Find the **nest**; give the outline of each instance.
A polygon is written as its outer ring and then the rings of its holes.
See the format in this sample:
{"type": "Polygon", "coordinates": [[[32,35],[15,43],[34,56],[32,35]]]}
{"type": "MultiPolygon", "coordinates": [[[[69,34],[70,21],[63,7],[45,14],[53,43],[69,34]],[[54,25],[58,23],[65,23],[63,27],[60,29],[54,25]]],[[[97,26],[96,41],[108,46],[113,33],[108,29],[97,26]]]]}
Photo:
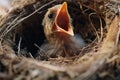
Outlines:
{"type": "Polygon", "coordinates": [[[30,80],[32,79],[37,80],[119,80],[120,78],[120,46],[119,42],[120,26],[119,8],[120,2],[117,0],[90,0],[92,1],[86,0],[73,0],[75,1],[68,0],[51,0],[53,1],[45,0],[23,0],[15,1],[17,0],[12,0],[10,4],[11,4],[11,8],[7,10],[8,9],[3,9],[3,14],[1,11],[0,14],[0,41],[0,79],[5,80],[12,80],[10,79],[23,80],[21,79],[30,80]],[[40,59],[36,54],[41,45],[44,43],[45,38],[42,25],[41,24],[45,13],[46,13],[47,9],[57,4],[63,3],[65,1],[69,4],[68,5],[69,12],[73,20],[74,30],[75,34],[80,34],[84,39],[88,45],[86,47],[82,48],[79,55],[71,57],[66,57],[50,58],[46,59],[44,56],[44,59],[40,59]]]}

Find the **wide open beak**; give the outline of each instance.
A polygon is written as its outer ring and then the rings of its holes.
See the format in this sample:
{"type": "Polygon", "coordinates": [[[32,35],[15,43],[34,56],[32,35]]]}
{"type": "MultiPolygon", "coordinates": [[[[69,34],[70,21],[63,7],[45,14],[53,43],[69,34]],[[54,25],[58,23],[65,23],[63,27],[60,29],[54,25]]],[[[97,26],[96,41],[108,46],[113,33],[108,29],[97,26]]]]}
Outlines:
{"type": "Polygon", "coordinates": [[[61,5],[60,9],[57,14],[55,18],[55,20],[53,28],[54,31],[59,32],[63,34],[68,34],[72,36],[74,35],[72,26],[71,25],[70,18],[67,7],[67,3],[65,2],[61,5]]]}

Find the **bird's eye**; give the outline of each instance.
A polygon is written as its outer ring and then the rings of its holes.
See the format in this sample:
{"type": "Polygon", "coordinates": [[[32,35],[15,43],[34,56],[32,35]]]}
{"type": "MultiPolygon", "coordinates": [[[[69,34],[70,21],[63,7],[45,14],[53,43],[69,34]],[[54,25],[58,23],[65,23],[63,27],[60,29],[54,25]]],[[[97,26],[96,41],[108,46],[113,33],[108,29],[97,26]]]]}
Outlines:
{"type": "Polygon", "coordinates": [[[50,13],[49,15],[48,13],[48,18],[50,19],[54,18],[54,13],[50,13]]]}

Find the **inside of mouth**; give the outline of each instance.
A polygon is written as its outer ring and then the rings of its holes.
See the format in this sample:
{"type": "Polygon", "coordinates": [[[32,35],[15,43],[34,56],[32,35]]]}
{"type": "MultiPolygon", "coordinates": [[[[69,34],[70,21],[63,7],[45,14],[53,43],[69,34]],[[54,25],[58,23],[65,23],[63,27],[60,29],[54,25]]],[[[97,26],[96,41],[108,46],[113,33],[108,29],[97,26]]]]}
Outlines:
{"type": "Polygon", "coordinates": [[[68,15],[63,13],[59,13],[57,17],[56,22],[58,26],[66,31],[70,30],[69,29],[69,20],[68,15]]]}

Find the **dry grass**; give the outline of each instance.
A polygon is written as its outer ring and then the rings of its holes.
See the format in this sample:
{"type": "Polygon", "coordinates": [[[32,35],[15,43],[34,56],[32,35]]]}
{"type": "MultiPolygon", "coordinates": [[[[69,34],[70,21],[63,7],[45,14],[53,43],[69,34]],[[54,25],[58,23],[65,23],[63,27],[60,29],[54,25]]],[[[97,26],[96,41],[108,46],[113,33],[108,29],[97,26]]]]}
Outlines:
{"type": "Polygon", "coordinates": [[[73,0],[75,1],[67,0],[70,14],[73,19],[73,24],[75,28],[75,33],[81,34],[85,40],[88,44],[87,46],[81,49],[80,55],[71,57],[66,57],[50,58],[42,57],[45,58],[41,60],[40,57],[35,58],[35,54],[39,47],[43,42],[44,38],[42,31],[41,24],[43,17],[47,9],[48,8],[59,3],[61,3],[64,1],[60,1],[52,0],[54,1],[40,0],[29,0],[27,3],[27,0],[24,2],[24,0],[20,0],[20,2],[15,2],[14,0],[11,4],[13,8],[10,13],[9,11],[6,16],[1,15],[0,20],[0,27],[1,25],[0,32],[0,79],[9,80],[14,79],[19,80],[23,79],[28,80],[32,79],[37,80],[119,80],[120,78],[120,44],[119,40],[120,28],[120,19],[119,15],[115,15],[120,12],[119,11],[119,6],[118,7],[119,2],[118,0],[112,1],[114,0],[103,0],[99,1],[95,0],[92,0],[92,3],[88,0],[81,1],[73,0]],[[31,34],[36,34],[32,36],[38,36],[40,39],[37,38],[40,42],[37,41],[35,37],[30,37],[33,35],[31,34]],[[17,5],[17,3],[24,3],[24,4],[17,5]],[[113,2],[117,4],[113,6],[113,2]],[[85,21],[85,23],[81,21],[81,19],[85,21]],[[32,29],[32,33],[31,31],[29,32],[30,29],[32,29]],[[90,5],[93,3],[94,3],[94,5],[90,5]],[[34,33],[34,29],[36,33],[38,34],[34,33]],[[117,9],[118,11],[116,14],[117,9]],[[31,27],[34,26],[34,28],[31,27]],[[24,41],[27,40],[27,42],[24,41]],[[111,8],[112,5],[113,7],[111,8]],[[31,39],[30,41],[28,40],[31,39]]]}

